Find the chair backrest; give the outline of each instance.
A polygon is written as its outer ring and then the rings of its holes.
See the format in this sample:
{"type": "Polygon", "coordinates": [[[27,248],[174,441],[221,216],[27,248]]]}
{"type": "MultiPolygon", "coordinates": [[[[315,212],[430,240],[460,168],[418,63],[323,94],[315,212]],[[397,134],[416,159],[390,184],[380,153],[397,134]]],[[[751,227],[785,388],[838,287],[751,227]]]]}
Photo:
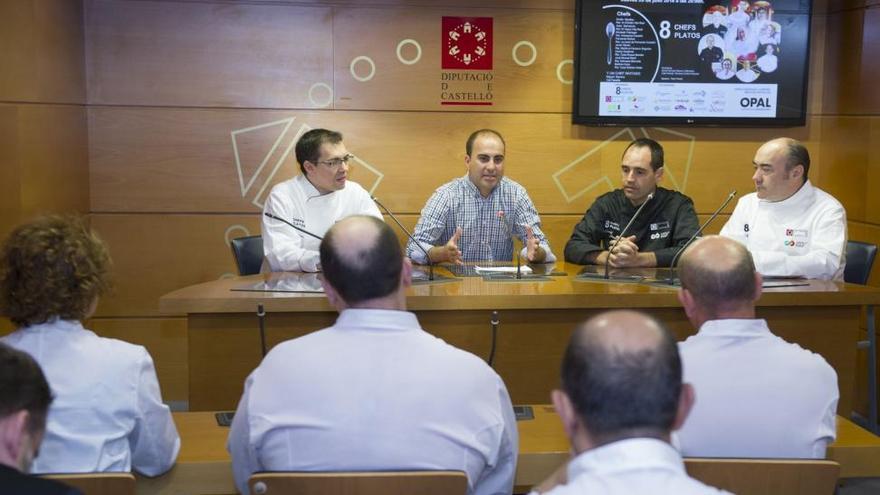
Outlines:
{"type": "Polygon", "coordinates": [[[689,475],[709,485],[742,495],[834,495],[841,466],[837,462],[824,460],[780,459],[731,459],[709,458],[685,458],[685,466],[689,475]]]}
{"type": "Polygon", "coordinates": [[[135,495],[136,489],[136,481],[134,476],[130,473],[121,473],[117,472],[111,473],[101,472],[103,473],[61,474],[46,474],[40,476],[60,482],[78,489],[85,495],[135,495]]]}
{"type": "Polygon", "coordinates": [[[460,471],[397,471],[388,472],[274,472],[256,473],[249,478],[249,486],[251,495],[285,495],[289,494],[304,495],[329,495],[333,494],[360,495],[464,495],[467,491],[467,478],[465,473],[460,471]]]}
{"type": "Polygon", "coordinates": [[[263,250],[263,241],[261,235],[256,235],[232,239],[231,244],[233,255],[239,274],[240,275],[251,275],[259,273],[262,263],[264,255],[263,250]]]}
{"type": "Polygon", "coordinates": [[[867,283],[878,249],[877,245],[872,244],[859,241],[847,241],[846,250],[846,263],[844,271],[844,278],[845,282],[859,284],[863,285],[867,283]]]}

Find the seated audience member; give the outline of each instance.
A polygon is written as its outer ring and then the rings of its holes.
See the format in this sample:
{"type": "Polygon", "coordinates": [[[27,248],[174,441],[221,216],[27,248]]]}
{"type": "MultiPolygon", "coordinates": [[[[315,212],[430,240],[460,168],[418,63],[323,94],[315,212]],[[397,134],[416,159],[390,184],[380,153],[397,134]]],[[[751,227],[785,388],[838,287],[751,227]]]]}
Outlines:
{"type": "Polygon", "coordinates": [[[756,186],[756,191],[741,198],[728,221],[719,233],[745,244],[751,253],[758,271],[765,276],[800,276],[811,278],[842,281],[845,267],[846,213],[842,205],[832,196],[811,184],[808,178],[810,159],[808,151],[801,142],[788,138],[778,138],[767,142],[758,149],[753,161],[755,172],[752,178],[756,186]]]}
{"type": "Polygon", "coordinates": [[[678,434],[684,456],[713,457],[824,458],[827,445],[835,439],[835,416],[839,393],[836,373],[821,356],[785,341],[771,332],[766,321],[755,317],[755,304],[761,293],[761,276],[756,273],[750,254],[742,244],[724,237],[710,236],[695,242],[682,256],[679,273],[682,285],[679,298],[690,321],[700,331],[679,344],[683,363],[685,380],[693,385],[698,399],[687,422],[678,434]]]}
{"type": "Polygon", "coordinates": [[[149,476],[159,475],[172,467],[179,449],[180,441],[168,407],[163,404],[152,359],[143,347],[99,336],[83,327],[82,322],[94,313],[100,296],[108,287],[109,255],[104,243],[77,217],[48,216],[16,228],[6,241],[0,254],[0,312],[8,317],[18,329],[1,340],[33,356],[43,369],[55,398],[49,411],[46,434],[33,470],[38,473],[57,472],[69,473],[135,470],[149,476]]]}
{"type": "Polygon", "coordinates": [[[247,479],[256,471],[462,470],[468,475],[468,494],[511,494],[517,456],[518,432],[508,392],[500,377],[478,357],[449,345],[423,330],[414,314],[406,311],[405,289],[410,285],[412,268],[392,230],[379,219],[355,215],[333,225],[320,246],[324,288],[329,301],[340,313],[334,326],[276,345],[248,378],[227,439],[236,483],[241,493],[247,493],[247,479]]]}
{"type": "Polygon", "coordinates": [[[668,266],[678,251],[699,228],[692,200],[681,193],[658,187],[664,171],[664,152],[660,144],[650,139],[642,138],[631,142],[624,151],[621,162],[622,182],[623,187],[598,197],[575,227],[564,251],[566,261],[571,263],[605,265],[606,259],[611,267],[643,267],[668,266]],[[622,239],[614,247],[614,254],[609,250],[638,209],[653,193],[653,197],[622,239]]]}
{"type": "MultiPolygon", "coordinates": [[[[520,252],[521,260],[532,263],[555,262],[555,257],[541,228],[541,222],[535,207],[524,187],[504,175],[506,143],[496,130],[482,129],[472,133],[466,142],[465,163],[468,175],[456,179],[438,188],[428,200],[422,211],[413,236],[427,252],[432,263],[450,262],[457,263],[479,261],[513,261],[513,238],[518,237],[524,246],[520,252]]],[[[428,264],[425,254],[411,239],[407,246],[407,256],[417,263],[428,264]]]]}
{"type": "Polygon", "coordinates": [[[37,363],[27,354],[0,343],[0,495],[82,495],[79,491],[58,482],[27,475],[34,459],[37,455],[45,429],[46,417],[52,398],[47,382],[37,363]]]}
{"type": "MultiPolygon", "coordinates": [[[[317,236],[322,236],[336,222],[350,215],[361,214],[382,218],[377,206],[367,191],[360,185],[348,179],[349,163],[353,157],[346,149],[341,133],[324,129],[312,129],[301,136],[295,147],[296,158],[301,170],[300,174],[273,187],[265,203],[263,211],[276,216],[317,236]]],[[[318,246],[319,240],[295,229],[281,221],[262,215],[262,234],[265,258],[271,271],[292,271],[315,272],[320,270],[318,246]]]]}
{"type": "Polygon", "coordinates": [[[676,343],[662,324],[647,315],[632,311],[612,311],[599,314],[586,322],[571,337],[562,362],[562,390],[554,390],[552,397],[575,455],[565,468],[536,488],[537,492],[558,495],[573,494],[666,494],[687,495],[724,493],[689,477],[680,454],[670,444],[670,432],[682,426],[694,399],[693,390],[682,382],[682,371],[676,343]]]}

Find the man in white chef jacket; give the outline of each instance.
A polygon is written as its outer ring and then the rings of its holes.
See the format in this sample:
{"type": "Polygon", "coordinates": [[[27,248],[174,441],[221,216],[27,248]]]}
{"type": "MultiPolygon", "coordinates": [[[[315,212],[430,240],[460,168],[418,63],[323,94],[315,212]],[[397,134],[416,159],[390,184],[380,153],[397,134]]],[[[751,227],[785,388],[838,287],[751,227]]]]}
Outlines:
{"type": "Polygon", "coordinates": [[[845,265],[845,249],[847,234],[846,213],[840,202],[812,184],[808,178],[810,163],[809,153],[802,143],[790,138],[776,138],[759,147],[753,160],[756,191],[741,198],[729,220],[719,234],[742,242],[751,253],[758,271],[765,276],[798,276],[807,278],[842,281],[845,265]]]}
{"type": "MultiPolygon", "coordinates": [[[[346,150],[341,133],[324,129],[314,129],[304,133],[295,146],[295,152],[302,174],[273,187],[264,205],[264,212],[278,217],[318,237],[322,237],[335,222],[352,215],[367,215],[382,219],[381,214],[368,192],[361,185],[348,180],[349,162],[354,156],[346,150]]],[[[262,220],[262,233],[265,258],[271,271],[291,271],[316,272],[321,270],[319,252],[320,239],[300,231],[280,220],[274,219],[264,214],[262,220]]]]}

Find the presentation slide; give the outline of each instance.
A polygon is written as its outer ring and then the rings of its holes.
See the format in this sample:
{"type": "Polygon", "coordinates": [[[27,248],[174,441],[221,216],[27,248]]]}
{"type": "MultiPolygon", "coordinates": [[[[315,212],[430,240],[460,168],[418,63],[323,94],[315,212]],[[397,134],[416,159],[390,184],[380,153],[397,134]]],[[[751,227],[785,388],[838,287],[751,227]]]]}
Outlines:
{"type": "Polygon", "coordinates": [[[579,31],[578,113],[585,117],[680,118],[685,122],[692,118],[733,119],[789,119],[802,117],[805,91],[809,36],[809,2],[785,0],[767,1],[637,0],[581,1],[579,31]]]}

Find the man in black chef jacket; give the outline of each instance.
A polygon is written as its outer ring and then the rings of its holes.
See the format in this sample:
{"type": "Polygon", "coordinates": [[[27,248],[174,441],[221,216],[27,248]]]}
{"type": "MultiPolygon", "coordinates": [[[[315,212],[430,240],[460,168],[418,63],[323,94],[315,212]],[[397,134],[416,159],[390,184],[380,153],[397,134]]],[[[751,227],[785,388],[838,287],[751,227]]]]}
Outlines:
{"type": "Polygon", "coordinates": [[[623,187],[600,196],[586,212],[582,220],[576,225],[564,251],[566,261],[571,263],[604,265],[607,259],[611,267],[638,267],[669,266],[676,253],[699,228],[692,200],[685,195],[656,186],[663,176],[664,157],[663,148],[655,140],[640,138],[630,143],[624,151],[621,164],[623,187]],[[608,250],[637,210],[653,192],[653,197],[611,253],[608,250]]]}

